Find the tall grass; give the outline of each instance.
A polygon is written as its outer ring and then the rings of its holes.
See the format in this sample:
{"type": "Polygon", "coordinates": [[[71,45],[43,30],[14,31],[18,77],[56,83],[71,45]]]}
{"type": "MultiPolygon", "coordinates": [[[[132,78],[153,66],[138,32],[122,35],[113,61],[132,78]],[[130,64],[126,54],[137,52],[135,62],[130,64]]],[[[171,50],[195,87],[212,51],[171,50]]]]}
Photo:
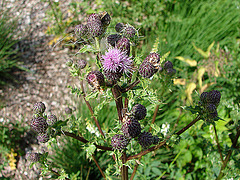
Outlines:
{"type": "Polygon", "coordinates": [[[6,80],[12,79],[13,81],[13,77],[11,75],[11,69],[15,67],[19,68],[17,60],[17,50],[13,48],[15,47],[14,46],[17,42],[17,41],[14,36],[15,34],[16,36],[17,19],[16,17],[12,17],[11,13],[11,9],[9,9],[5,7],[7,2],[3,1],[0,7],[0,85],[2,85],[6,84],[6,80]]]}

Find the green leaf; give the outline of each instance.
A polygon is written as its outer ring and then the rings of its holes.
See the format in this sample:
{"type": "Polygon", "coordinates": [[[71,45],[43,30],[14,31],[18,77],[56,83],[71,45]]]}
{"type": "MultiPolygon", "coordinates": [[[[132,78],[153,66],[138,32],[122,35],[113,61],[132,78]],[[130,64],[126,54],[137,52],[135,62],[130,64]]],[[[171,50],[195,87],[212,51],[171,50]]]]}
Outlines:
{"type": "Polygon", "coordinates": [[[83,53],[90,52],[94,53],[99,51],[94,47],[90,45],[84,45],[84,47],[79,50],[78,53],[83,53]]]}

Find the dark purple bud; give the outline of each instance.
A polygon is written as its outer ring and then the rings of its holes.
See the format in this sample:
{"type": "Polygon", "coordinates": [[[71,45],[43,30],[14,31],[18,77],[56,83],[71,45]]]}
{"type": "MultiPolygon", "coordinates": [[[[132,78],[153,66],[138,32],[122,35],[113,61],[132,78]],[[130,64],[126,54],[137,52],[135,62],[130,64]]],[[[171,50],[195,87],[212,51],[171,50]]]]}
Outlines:
{"type": "Polygon", "coordinates": [[[153,136],[153,144],[158,144],[160,140],[159,137],[155,136],[153,136]]]}
{"type": "Polygon", "coordinates": [[[160,55],[157,53],[150,53],[146,58],[144,61],[146,61],[154,65],[155,66],[157,66],[159,64],[160,60],[160,55]]]}
{"type": "Polygon", "coordinates": [[[164,68],[165,70],[169,69],[173,69],[173,65],[171,61],[166,61],[164,64],[164,68]]]}
{"type": "Polygon", "coordinates": [[[93,37],[97,37],[101,36],[104,32],[103,24],[102,24],[101,20],[100,15],[96,14],[91,14],[88,19],[87,21],[87,25],[86,25],[88,30],[88,34],[93,37]]]}
{"type": "Polygon", "coordinates": [[[129,141],[125,136],[120,134],[117,134],[113,136],[111,142],[111,146],[112,144],[113,149],[122,150],[126,148],[129,142],[129,141]]]}
{"type": "Polygon", "coordinates": [[[133,38],[134,37],[136,33],[136,29],[135,28],[131,26],[127,26],[127,27],[123,29],[123,34],[128,38],[133,38]]]}
{"type": "Polygon", "coordinates": [[[123,38],[119,39],[116,45],[116,47],[122,51],[122,52],[126,52],[126,53],[129,57],[130,53],[130,43],[129,39],[125,38],[127,37],[121,37],[123,38]]]}
{"type": "Polygon", "coordinates": [[[117,81],[122,77],[123,73],[124,72],[116,71],[118,72],[113,72],[105,70],[104,69],[104,74],[106,78],[110,81],[117,81]]]}
{"type": "Polygon", "coordinates": [[[100,89],[100,86],[104,86],[105,85],[104,76],[100,71],[93,71],[89,72],[89,73],[86,78],[88,83],[94,88],[96,89],[100,89]]]}
{"type": "Polygon", "coordinates": [[[208,98],[207,99],[208,103],[211,103],[215,105],[216,106],[218,106],[220,102],[221,97],[221,93],[220,92],[216,90],[213,90],[208,93],[208,98]]]}
{"type": "Polygon", "coordinates": [[[147,78],[149,78],[153,76],[157,71],[157,70],[151,63],[147,62],[143,62],[140,66],[139,69],[139,73],[142,77],[147,78]]]}
{"type": "Polygon", "coordinates": [[[133,106],[131,112],[131,113],[134,117],[135,119],[140,120],[144,119],[146,117],[147,109],[145,108],[146,107],[140,104],[137,104],[133,106]]]}
{"type": "Polygon", "coordinates": [[[34,104],[33,109],[34,113],[38,114],[39,113],[44,113],[45,109],[46,109],[45,104],[41,102],[38,102],[34,104]]]}
{"type": "Polygon", "coordinates": [[[166,75],[170,76],[174,76],[172,75],[176,74],[176,70],[174,69],[166,69],[166,75]]]}
{"type": "Polygon", "coordinates": [[[106,12],[102,12],[101,14],[100,12],[101,20],[101,21],[104,27],[106,27],[110,24],[111,20],[111,19],[110,15],[106,12]]]}
{"type": "Polygon", "coordinates": [[[113,35],[109,35],[107,38],[108,43],[112,46],[115,47],[118,41],[119,40],[120,40],[122,36],[118,34],[111,34],[113,35]]]}
{"type": "Polygon", "coordinates": [[[77,63],[78,68],[80,69],[84,69],[86,67],[87,63],[85,60],[78,60],[77,63]]]}
{"type": "Polygon", "coordinates": [[[141,145],[143,149],[146,149],[153,144],[154,140],[154,139],[151,133],[149,132],[143,131],[138,137],[138,141],[140,145],[141,145]]]}
{"type": "Polygon", "coordinates": [[[82,36],[86,35],[87,31],[87,26],[83,24],[78,24],[80,25],[75,26],[75,34],[80,37],[84,37],[82,36]]]}
{"type": "Polygon", "coordinates": [[[40,154],[38,153],[27,153],[26,155],[26,159],[32,162],[38,162],[40,159],[40,154]]]}
{"type": "Polygon", "coordinates": [[[38,133],[45,133],[45,132],[48,127],[48,125],[45,118],[41,117],[37,117],[39,118],[33,118],[31,122],[31,126],[33,130],[34,130],[38,133]]]}
{"type": "Polygon", "coordinates": [[[117,23],[115,27],[115,30],[120,33],[121,33],[124,28],[125,25],[122,23],[117,23]]]}
{"type": "Polygon", "coordinates": [[[204,92],[200,95],[200,99],[203,104],[206,104],[208,99],[208,92],[204,92]]]}
{"type": "Polygon", "coordinates": [[[43,143],[44,143],[48,142],[49,138],[48,134],[46,133],[42,133],[37,136],[38,142],[43,143]]]}
{"type": "Polygon", "coordinates": [[[46,121],[49,126],[50,126],[54,125],[57,121],[57,119],[56,115],[52,114],[47,116],[47,120],[46,121]]]}
{"type": "Polygon", "coordinates": [[[122,127],[121,129],[124,135],[128,138],[134,138],[138,136],[141,132],[141,126],[139,122],[135,119],[132,117],[128,117],[123,123],[122,127]]]}

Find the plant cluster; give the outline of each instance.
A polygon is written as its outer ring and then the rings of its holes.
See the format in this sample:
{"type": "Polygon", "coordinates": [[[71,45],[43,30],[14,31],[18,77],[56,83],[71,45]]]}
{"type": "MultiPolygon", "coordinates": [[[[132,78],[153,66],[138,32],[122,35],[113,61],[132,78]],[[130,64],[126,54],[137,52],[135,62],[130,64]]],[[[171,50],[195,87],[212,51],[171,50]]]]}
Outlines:
{"type": "MultiPolygon", "coordinates": [[[[112,166],[103,171],[94,155],[97,149],[105,151],[113,158],[116,164],[115,174],[120,175],[124,180],[129,178],[128,168],[135,166],[131,176],[131,180],[135,176],[138,166],[138,162],[143,156],[155,151],[166,145],[172,146],[172,142],[176,143],[180,135],[201,119],[208,123],[213,124],[220,119],[218,116],[217,108],[220,102],[221,94],[219,91],[215,90],[208,92],[203,92],[200,96],[199,106],[186,108],[198,116],[181,130],[169,133],[164,137],[160,135],[160,127],[155,124],[156,116],[160,104],[164,103],[159,100],[158,94],[148,87],[148,85],[154,77],[158,77],[162,85],[161,97],[166,89],[170,88],[173,78],[176,72],[172,62],[166,59],[169,54],[161,55],[156,51],[158,42],[154,45],[153,49],[145,59],[135,54],[139,38],[137,30],[131,25],[119,22],[115,26],[116,33],[110,34],[106,33],[112,17],[106,12],[101,13],[94,13],[89,16],[86,23],[82,23],[76,26],[74,35],[83,40],[84,46],[78,52],[76,56],[81,53],[94,53],[96,56],[96,64],[90,67],[90,63],[83,59],[76,61],[71,60],[67,61],[71,75],[80,79],[80,88],[69,86],[72,92],[82,97],[90,112],[97,129],[93,131],[96,135],[93,139],[87,136],[91,122],[71,117],[63,121],[57,120],[55,115],[44,115],[45,107],[44,103],[36,103],[33,108],[35,114],[31,122],[31,127],[39,134],[38,138],[39,142],[45,143],[49,140],[49,136],[53,138],[63,135],[71,137],[83,143],[88,157],[94,161],[104,179],[113,177],[112,166]],[[103,125],[99,123],[99,109],[113,101],[115,102],[118,120],[114,121],[113,126],[102,129],[103,125]],[[147,120],[148,111],[145,105],[150,102],[156,106],[156,111],[151,122],[147,120]],[[102,101],[94,110],[89,100],[94,100],[99,97],[102,101]],[[91,88],[92,92],[88,94],[83,82],[87,82],[91,88]],[[97,130],[101,135],[97,136],[97,130]],[[75,124],[80,122],[81,126],[75,124]]],[[[61,174],[54,171],[50,165],[45,163],[45,169],[52,171],[56,175],[62,178],[70,178],[65,174],[61,174]]],[[[219,180],[224,175],[223,171],[230,158],[227,156],[218,175],[219,180]]],[[[27,158],[35,162],[39,159],[39,155],[35,153],[27,154],[27,158]]],[[[240,134],[239,128],[232,145],[235,147],[240,134]]],[[[47,161],[47,152],[40,161],[43,162],[47,161]]]]}

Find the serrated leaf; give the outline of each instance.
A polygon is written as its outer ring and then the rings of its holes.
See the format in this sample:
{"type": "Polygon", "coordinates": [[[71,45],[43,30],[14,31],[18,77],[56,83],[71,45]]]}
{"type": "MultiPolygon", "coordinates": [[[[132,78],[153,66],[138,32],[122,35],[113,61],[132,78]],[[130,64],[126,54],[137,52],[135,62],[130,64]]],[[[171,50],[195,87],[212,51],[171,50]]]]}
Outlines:
{"type": "Polygon", "coordinates": [[[90,45],[83,45],[85,46],[81,48],[78,52],[79,53],[94,52],[92,53],[98,52],[97,49],[94,49],[96,48],[90,45]]]}
{"type": "Polygon", "coordinates": [[[152,167],[152,170],[154,174],[159,176],[160,175],[163,173],[157,168],[156,167],[152,167]]]}
{"type": "Polygon", "coordinates": [[[88,102],[89,100],[95,98],[93,99],[97,98],[97,97],[99,93],[97,90],[96,92],[92,92],[88,94],[87,95],[85,98],[88,102]]]}
{"type": "Polygon", "coordinates": [[[152,124],[150,125],[157,133],[160,132],[160,127],[159,126],[155,124],[152,124]]]}
{"type": "Polygon", "coordinates": [[[158,51],[158,47],[159,43],[160,42],[158,37],[157,37],[153,45],[153,47],[151,51],[151,53],[157,52],[158,51]]]}
{"type": "Polygon", "coordinates": [[[167,57],[169,56],[170,52],[169,50],[168,52],[163,55],[160,59],[160,63],[164,62],[167,57]]]}

